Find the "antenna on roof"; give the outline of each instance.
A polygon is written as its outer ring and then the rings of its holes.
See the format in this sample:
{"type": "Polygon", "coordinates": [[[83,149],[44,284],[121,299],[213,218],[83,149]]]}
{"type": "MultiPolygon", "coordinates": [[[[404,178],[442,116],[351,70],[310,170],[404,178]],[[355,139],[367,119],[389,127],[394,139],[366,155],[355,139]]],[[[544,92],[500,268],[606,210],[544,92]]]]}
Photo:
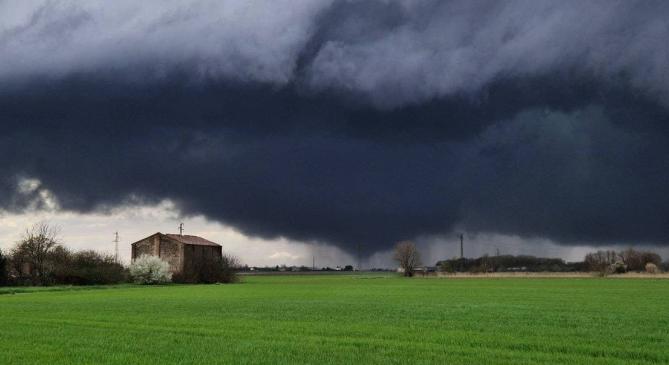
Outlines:
{"type": "Polygon", "coordinates": [[[119,236],[118,232],[115,232],[115,238],[113,241],[115,244],[115,262],[118,263],[118,252],[119,236]]]}
{"type": "Polygon", "coordinates": [[[181,222],[179,226],[179,235],[182,236],[183,234],[183,222],[181,222]]]}

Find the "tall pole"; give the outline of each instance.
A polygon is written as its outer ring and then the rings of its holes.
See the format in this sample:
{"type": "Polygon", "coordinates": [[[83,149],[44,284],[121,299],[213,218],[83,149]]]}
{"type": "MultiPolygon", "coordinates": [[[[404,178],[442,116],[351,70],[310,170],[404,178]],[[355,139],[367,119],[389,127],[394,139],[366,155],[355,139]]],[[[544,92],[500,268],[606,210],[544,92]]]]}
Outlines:
{"type": "Polygon", "coordinates": [[[315,271],[315,256],[316,255],[312,256],[312,271],[315,271]]]}
{"type": "Polygon", "coordinates": [[[181,222],[179,226],[179,235],[182,236],[183,234],[183,222],[181,222]]]}
{"type": "Polygon", "coordinates": [[[118,263],[118,251],[119,237],[118,232],[115,232],[115,238],[113,242],[115,243],[115,262],[118,263]]]}

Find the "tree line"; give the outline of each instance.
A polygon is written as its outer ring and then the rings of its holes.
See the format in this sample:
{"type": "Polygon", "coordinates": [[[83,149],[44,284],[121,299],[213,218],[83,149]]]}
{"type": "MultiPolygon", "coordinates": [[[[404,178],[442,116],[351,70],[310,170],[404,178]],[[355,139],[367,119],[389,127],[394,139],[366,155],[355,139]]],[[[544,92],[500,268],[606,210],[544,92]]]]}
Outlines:
{"type": "MultiPolygon", "coordinates": [[[[498,272],[596,272],[602,275],[630,272],[638,272],[657,273],[661,271],[669,271],[669,262],[663,262],[661,256],[655,252],[637,250],[630,248],[622,251],[602,250],[586,254],[582,262],[567,262],[559,258],[547,258],[528,255],[500,255],[492,256],[486,255],[476,258],[456,258],[437,261],[434,270],[448,273],[461,272],[479,273],[498,272]]],[[[413,276],[418,267],[422,265],[417,247],[412,241],[403,241],[395,244],[394,257],[399,265],[401,272],[406,276],[413,276]]]]}
{"type": "Polygon", "coordinates": [[[226,255],[206,261],[188,272],[172,277],[167,263],[155,256],[140,258],[127,267],[116,261],[115,256],[90,250],[73,251],[63,245],[59,238],[59,229],[44,223],[39,223],[26,230],[15,246],[6,252],[0,251],[0,286],[19,286],[32,285],[36,286],[59,285],[97,285],[133,282],[143,284],[153,284],[170,282],[199,283],[232,282],[237,281],[238,260],[234,256],[226,255]]]}
{"type": "Polygon", "coordinates": [[[115,260],[114,256],[90,250],[80,251],[73,251],[64,246],[58,238],[59,229],[44,223],[39,223],[26,230],[19,242],[7,252],[0,252],[0,286],[12,285],[16,286],[29,285],[81,285],[114,284],[128,281],[128,272],[126,268],[115,260]]]}
{"type": "Polygon", "coordinates": [[[438,261],[436,265],[439,270],[443,272],[470,272],[474,273],[497,272],[513,272],[517,271],[532,272],[567,272],[588,271],[582,262],[566,262],[562,259],[558,258],[549,258],[537,257],[529,255],[505,255],[493,256],[485,255],[477,258],[458,258],[438,261]]]}
{"type": "Polygon", "coordinates": [[[649,251],[639,251],[631,248],[623,251],[603,250],[587,254],[584,259],[584,265],[591,271],[599,272],[602,274],[631,272],[644,272],[654,273],[658,272],[662,269],[669,270],[669,262],[663,264],[661,256],[656,253],[649,251]]]}

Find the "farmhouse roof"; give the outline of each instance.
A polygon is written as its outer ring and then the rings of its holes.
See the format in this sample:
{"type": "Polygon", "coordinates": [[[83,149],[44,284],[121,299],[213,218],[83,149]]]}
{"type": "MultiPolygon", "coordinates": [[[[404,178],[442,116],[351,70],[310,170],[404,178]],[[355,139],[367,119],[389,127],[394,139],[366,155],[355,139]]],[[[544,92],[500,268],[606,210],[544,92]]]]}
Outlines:
{"type": "Polygon", "coordinates": [[[148,238],[156,235],[163,236],[168,238],[188,245],[211,246],[215,246],[220,247],[221,245],[198,236],[191,235],[169,234],[165,234],[158,232],[141,240],[137,241],[131,244],[133,245],[148,238]]]}
{"type": "Polygon", "coordinates": [[[221,246],[218,244],[198,236],[189,235],[169,234],[165,234],[165,236],[183,243],[190,245],[213,246],[221,246]]]}

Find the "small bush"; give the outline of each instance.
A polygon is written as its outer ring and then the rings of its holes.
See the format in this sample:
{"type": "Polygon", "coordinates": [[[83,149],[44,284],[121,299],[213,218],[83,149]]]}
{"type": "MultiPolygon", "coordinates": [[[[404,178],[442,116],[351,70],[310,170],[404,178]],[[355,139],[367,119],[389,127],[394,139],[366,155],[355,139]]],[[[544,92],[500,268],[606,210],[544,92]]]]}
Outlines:
{"type": "Polygon", "coordinates": [[[130,274],[134,282],[140,284],[157,284],[170,282],[172,278],[172,274],[169,270],[169,264],[158,257],[147,255],[142,255],[133,262],[130,266],[130,274]]]}
{"type": "Polygon", "coordinates": [[[214,283],[232,283],[238,281],[237,271],[239,266],[237,258],[233,256],[224,254],[222,257],[206,258],[195,267],[188,270],[182,274],[174,277],[174,282],[189,283],[205,283],[209,284],[214,283]]]}
{"type": "Polygon", "coordinates": [[[610,273],[608,269],[602,269],[602,270],[594,272],[594,276],[601,277],[607,277],[610,273]]]}
{"type": "Polygon", "coordinates": [[[623,274],[627,272],[627,267],[624,263],[620,262],[615,262],[611,267],[611,271],[614,273],[619,274],[623,274]]]}
{"type": "Polygon", "coordinates": [[[655,274],[659,272],[657,265],[656,265],[653,263],[647,263],[645,266],[645,271],[650,274],[655,274]]]}
{"type": "Polygon", "coordinates": [[[127,271],[122,265],[116,262],[113,256],[102,254],[91,250],[72,253],[68,251],[64,251],[53,257],[54,267],[54,281],[59,284],[82,285],[116,284],[127,281],[127,271]]]}
{"type": "Polygon", "coordinates": [[[238,278],[237,271],[239,267],[239,260],[235,256],[229,255],[224,254],[221,259],[221,263],[220,265],[221,271],[219,279],[219,282],[224,283],[230,283],[237,282],[238,278]]]}

